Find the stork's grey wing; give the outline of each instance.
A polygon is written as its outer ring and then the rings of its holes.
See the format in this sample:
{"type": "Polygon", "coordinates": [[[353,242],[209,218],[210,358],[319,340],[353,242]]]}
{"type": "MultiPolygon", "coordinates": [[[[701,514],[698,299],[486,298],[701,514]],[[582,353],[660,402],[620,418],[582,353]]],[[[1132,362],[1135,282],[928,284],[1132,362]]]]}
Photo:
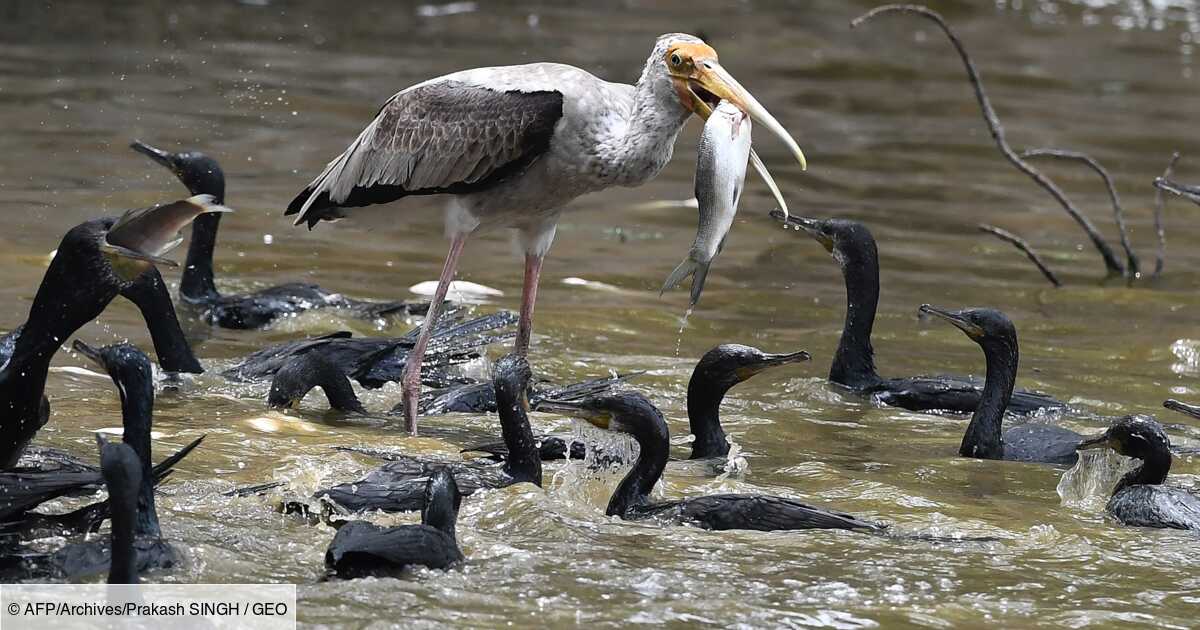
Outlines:
{"type": "Polygon", "coordinates": [[[295,223],[307,222],[311,229],[318,221],[340,218],[339,207],[356,207],[392,201],[405,196],[444,193],[466,193],[482,190],[524,170],[548,149],[555,126],[563,112],[563,94],[554,90],[530,91],[493,89],[474,84],[448,79],[423,83],[394,95],[355,141],[291,202],[285,215],[299,214],[295,223]]]}

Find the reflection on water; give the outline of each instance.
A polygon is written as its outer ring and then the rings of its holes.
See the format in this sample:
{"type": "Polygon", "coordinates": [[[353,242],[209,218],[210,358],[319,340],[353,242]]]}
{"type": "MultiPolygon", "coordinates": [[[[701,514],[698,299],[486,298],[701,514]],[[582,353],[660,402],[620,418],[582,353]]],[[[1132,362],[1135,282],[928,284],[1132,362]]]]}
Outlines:
{"type": "MultiPolygon", "coordinates": [[[[175,179],[125,147],[131,139],[208,151],[226,167],[231,215],[222,222],[217,259],[218,284],[227,292],[306,279],[360,298],[404,298],[413,285],[436,278],[445,251],[436,198],[411,199],[307,232],[280,216],[285,203],[363,127],[386,97],[415,81],[465,67],[544,60],[571,62],[610,80],[634,80],[656,34],[701,31],[721,53],[722,61],[799,139],[812,166],[801,174],[782,146],[764,137],[759,148],[796,213],[865,221],[879,240],[883,284],[875,345],[883,374],[983,373],[980,349],[960,334],[915,320],[920,303],[1000,306],[1016,321],[1022,341],[1021,382],[1100,414],[1155,413],[1166,396],[1200,399],[1193,356],[1200,275],[1200,208],[1170,200],[1166,273],[1128,288],[1102,279],[1100,261],[1054,202],[1005,163],[990,142],[957,59],[930,23],[898,17],[851,32],[847,23],[870,2],[363,3],[235,2],[40,3],[17,0],[0,5],[0,194],[2,328],[21,322],[50,252],[66,228],[88,217],[184,195],[175,179]],[[975,233],[982,221],[1028,237],[1068,285],[1053,291],[1018,252],[975,233]]],[[[655,290],[691,241],[695,210],[638,207],[642,202],[690,197],[698,124],[682,133],[673,164],[649,185],[586,196],[564,220],[545,268],[533,357],[536,372],[557,381],[647,369],[635,383],[664,409],[680,454],[686,433],[685,387],[696,358],[718,342],[743,342],[777,352],[807,349],[814,361],[768,373],[733,389],[721,413],[750,471],[718,479],[673,466],[658,489],[664,498],[713,492],[772,492],[888,521],[901,532],[1000,537],[1001,543],[932,544],[847,533],[716,533],[613,521],[602,514],[621,470],[594,473],[581,463],[549,465],[545,492],[525,485],[481,493],[465,502],[458,530],[469,564],[447,574],[418,571],[411,579],[318,583],[331,530],[278,515],[274,504],[361,474],[376,463],[329,447],[364,444],[456,458],[459,446],[496,435],[496,418],[465,415],[428,420],[421,439],[405,438],[385,417],[348,420],[324,413],[316,393],[292,416],[265,410],[265,387],[227,383],[218,371],[266,343],[341,329],[377,335],[377,324],[309,314],[263,332],[205,331],[198,352],[210,371],[161,393],[156,409],[157,452],[166,452],[205,432],[210,437],[162,490],[162,526],[190,552],[187,570],[153,578],[181,582],[299,582],[302,621],[486,626],[654,623],[832,627],[1105,625],[1190,626],[1200,590],[1195,537],[1118,527],[1102,516],[1102,501],[1063,505],[1056,492],[1062,469],[955,458],[965,419],[885,409],[826,387],[822,378],[840,333],[845,291],[837,266],[818,244],[767,219],[770,192],[753,182],[699,307],[677,335],[687,295],[655,290]],[[230,499],[220,494],[234,486],[278,479],[291,485],[273,496],[230,499]]],[[[1151,181],[1179,149],[1179,179],[1200,182],[1200,91],[1191,73],[1200,12],[1195,1],[936,2],[973,52],[1014,147],[1053,146],[1089,152],[1114,172],[1139,253],[1154,249],[1151,181]]],[[[55,413],[39,440],[90,456],[91,430],[118,425],[119,405],[107,377],[56,370],[47,384],[55,413]]],[[[521,266],[503,233],[472,239],[460,278],[498,289],[477,310],[517,307],[521,266]]],[[[1045,169],[1113,240],[1108,198],[1093,174],[1069,164],[1045,164],[1045,169]]],[[[79,335],[89,342],[148,341],[136,310],[120,300],[79,335]]],[[[361,394],[367,408],[386,411],[400,399],[393,386],[361,394]]],[[[1195,485],[1200,468],[1187,456],[1171,469],[1178,484],[1195,485]]],[[[1105,420],[1087,414],[1060,419],[1073,430],[1095,432],[1105,420]]],[[[1195,446],[1186,418],[1170,417],[1174,443],[1195,446]]],[[[574,432],[567,419],[536,414],[539,431],[574,432]]],[[[58,366],[84,365],[63,352],[58,366]]]]}

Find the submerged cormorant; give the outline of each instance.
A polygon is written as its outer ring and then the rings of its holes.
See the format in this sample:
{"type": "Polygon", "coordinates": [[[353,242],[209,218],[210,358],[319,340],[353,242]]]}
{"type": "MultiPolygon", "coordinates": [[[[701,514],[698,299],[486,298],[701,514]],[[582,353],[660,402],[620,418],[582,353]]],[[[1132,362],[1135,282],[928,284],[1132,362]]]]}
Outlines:
{"type": "MultiPolygon", "coordinates": [[[[202,317],[207,323],[230,329],[252,329],[264,327],[280,316],[297,314],[308,310],[331,308],[344,310],[356,317],[370,319],[399,315],[424,314],[428,308],[428,303],[389,302],[385,303],[351,299],[309,283],[289,283],[246,294],[221,295],[214,283],[213,257],[220,220],[219,214],[196,219],[180,286],[180,294],[184,302],[201,309],[202,317]]],[[[170,170],[194,194],[209,194],[222,204],[226,188],[224,174],[216,160],[198,151],[168,152],[135,140],[130,147],[170,170]]]]}
{"type": "Polygon", "coordinates": [[[268,405],[274,408],[295,408],[304,397],[314,388],[321,388],[333,410],[348,413],[366,414],[367,412],[359,400],[347,375],[319,352],[309,352],[292,358],[274,375],[268,397],[268,405]]]}
{"type": "Polygon", "coordinates": [[[319,491],[315,496],[333,503],[350,512],[377,510],[390,512],[419,510],[424,503],[424,480],[434,471],[445,469],[452,473],[463,495],[469,495],[481,488],[499,488],[524,482],[542,485],[542,468],[538,447],[529,424],[527,390],[532,371],[524,357],[510,353],[495,363],[493,380],[502,435],[510,456],[501,464],[472,461],[447,461],[395,454],[384,454],[391,461],[368,473],[364,479],[319,491]]]}
{"type": "Polygon", "coordinates": [[[1170,469],[1172,459],[1169,440],[1159,423],[1147,417],[1129,416],[1123,418],[1103,433],[1080,443],[1078,449],[1109,448],[1124,456],[1142,460],[1141,465],[1120,480],[1106,506],[1108,513],[1128,526],[1200,530],[1200,497],[1185,489],[1163,485],[1170,469]]]}
{"type": "Polygon", "coordinates": [[[1019,351],[1016,331],[1010,319],[998,310],[982,308],[947,311],[926,304],[920,307],[920,312],[944,319],[962,331],[982,348],[986,362],[986,374],[981,398],[964,435],[959,451],[963,457],[1073,465],[1077,458],[1076,448],[1083,436],[1062,427],[1030,422],[1001,432],[1006,407],[1010,404],[1019,362],[1019,351]]]}
{"type": "Polygon", "coordinates": [[[325,554],[325,564],[330,574],[342,578],[353,578],[373,576],[393,576],[412,566],[423,566],[435,569],[447,569],[463,561],[464,557],[458,546],[456,536],[456,521],[462,498],[454,477],[446,468],[433,470],[424,486],[421,523],[384,528],[365,521],[355,521],[341,525],[325,554]]]}
{"type": "Polygon", "coordinates": [[[544,401],[540,409],[559,412],[585,420],[599,428],[631,435],[640,447],[638,457],[611,497],[605,514],[629,520],[652,519],[675,524],[689,524],[712,530],[744,529],[765,531],[809,529],[848,529],[881,530],[884,526],[847,514],[817,508],[786,497],[746,494],[723,494],[652,503],[649,495],[665,469],[670,447],[668,427],[661,413],[641,393],[621,392],[614,394],[589,398],[578,402],[544,401]]]}
{"type": "Polygon", "coordinates": [[[77,330],[99,315],[113,298],[139,279],[165,252],[178,243],[178,230],[200,214],[228,211],[208,197],[201,195],[189,199],[129,212],[116,221],[96,220],[83,223],[66,232],[45,274],[30,309],[28,318],[14,342],[12,354],[0,372],[0,423],[4,436],[0,443],[0,469],[12,469],[28,443],[49,418],[49,403],[43,394],[51,359],[60,346],[77,330]]]}
{"type": "MultiPolygon", "coordinates": [[[[787,225],[800,228],[829,251],[842,268],[847,296],[847,310],[842,334],[830,369],[829,380],[863,395],[868,395],[885,404],[915,411],[941,410],[962,413],[974,412],[979,403],[982,388],[979,380],[954,376],[922,376],[898,378],[882,378],[876,370],[871,338],[880,292],[878,255],[875,240],[865,225],[854,221],[841,219],[817,220],[794,216],[786,218],[787,225]]],[[[1042,393],[1019,390],[1014,393],[1007,412],[1025,416],[1041,409],[1065,408],[1066,404],[1042,393]]],[[[771,215],[780,220],[786,219],[777,210],[771,215]]]]}
{"type": "MultiPolygon", "coordinates": [[[[118,344],[96,349],[77,341],[74,348],[97,363],[109,373],[121,397],[124,432],[123,440],[138,458],[139,478],[136,493],[136,512],[133,528],[136,561],[132,564],[137,573],[156,568],[171,568],[180,561],[179,552],[163,539],[155,504],[154,487],[161,474],[151,466],[151,435],[154,395],[154,387],[150,361],[143,352],[129,344],[118,344]]],[[[3,564],[31,577],[60,577],[75,578],[100,573],[108,569],[111,556],[109,541],[88,541],[70,545],[50,554],[20,552],[3,560],[3,564]]],[[[109,506],[98,517],[115,516],[120,506],[109,506]]],[[[198,439],[184,450],[189,451],[198,444],[198,439]]],[[[103,453],[103,439],[98,436],[103,453]]]]}
{"type": "MultiPolygon", "coordinates": [[[[730,446],[720,420],[719,408],[727,392],[736,385],[770,368],[810,360],[810,355],[804,351],[781,354],[766,353],[756,348],[739,344],[721,344],[705,353],[694,368],[687,387],[687,410],[691,434],[694,438],[689,459],[725,458],[728,454],[730,446]]],[[[569,444],[571,458],[580,459],[584,457],[585,445],[571,436],[545,435],[536,438],[540,445],[543,461],[565,458],[569,444]]],[[[600,389],[563,390],[556,396],[552,390],[530,400],[536,410],[541,400],[574,401],[611,392],[611,387],[600,389]]],[[[496,459],[504,459],[508,454],[502,443],[487,443],[467,448],[463,452],[483,452],[496,459]]]]}

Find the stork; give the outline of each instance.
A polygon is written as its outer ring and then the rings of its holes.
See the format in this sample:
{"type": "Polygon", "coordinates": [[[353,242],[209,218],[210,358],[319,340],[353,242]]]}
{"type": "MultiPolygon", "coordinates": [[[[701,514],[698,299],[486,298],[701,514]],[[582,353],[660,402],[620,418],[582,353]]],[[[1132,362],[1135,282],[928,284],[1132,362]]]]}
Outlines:
{"type": "MultiPolygon", "coordinates": [[[[346,150],[329,164],[290,204],[286,212],[311,229],[319,222],[344,218],[344,209],[391,202],[410,195],[446,195],[445,230],[451,244],[427,315],[402,377],[402,398],[407,429],[415,435],[421,360],[469,234],[497,227],[514,228],[525,257],[524,282],[515,353],[527,354],[542,262],[553,241],[559,216],[571,199],[613,186],[637,187],[655,177],[672,157],[674,143],[684,123],[692,113],[705,118],[721,100],[728,100],[781,139],[804,168],[804,154],[783,126],[719,64],[716,51],[698,38],[681,33],[659,36],[636,85],[608,82],[571,65],[548,63],[469,69],[422,82],[394,94],[346,150]]],[[[777,189],[755,155],[753,163],[777,194],[777,189]]]]}

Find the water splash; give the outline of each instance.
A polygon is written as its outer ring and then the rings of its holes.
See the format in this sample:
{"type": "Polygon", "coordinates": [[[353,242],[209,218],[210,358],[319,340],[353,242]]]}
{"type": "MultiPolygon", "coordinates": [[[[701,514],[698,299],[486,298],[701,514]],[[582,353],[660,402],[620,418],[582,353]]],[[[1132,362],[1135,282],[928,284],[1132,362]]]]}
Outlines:
{"type": "Polygon", "coordinates": [[[1119,455],[1114,451],[1106,448],[1081,451],[1075,465],[1064,474],[1057,487],[1057,491],[1063,505],[1069,507],[1102,510],[1118,481],[1127,473],[1133,470],[1138,464],[1137,460],[1119,455]]]}
{"type": "Polygon", "coordinates": [[[677,358],[680,356],[682,337],[683,332],[687,325],[689,319],[694,310],[694,305],[689,305],[680,321],[680,326],[677,332],[677,338],[674,353],[674,357],[677,358]]]}

